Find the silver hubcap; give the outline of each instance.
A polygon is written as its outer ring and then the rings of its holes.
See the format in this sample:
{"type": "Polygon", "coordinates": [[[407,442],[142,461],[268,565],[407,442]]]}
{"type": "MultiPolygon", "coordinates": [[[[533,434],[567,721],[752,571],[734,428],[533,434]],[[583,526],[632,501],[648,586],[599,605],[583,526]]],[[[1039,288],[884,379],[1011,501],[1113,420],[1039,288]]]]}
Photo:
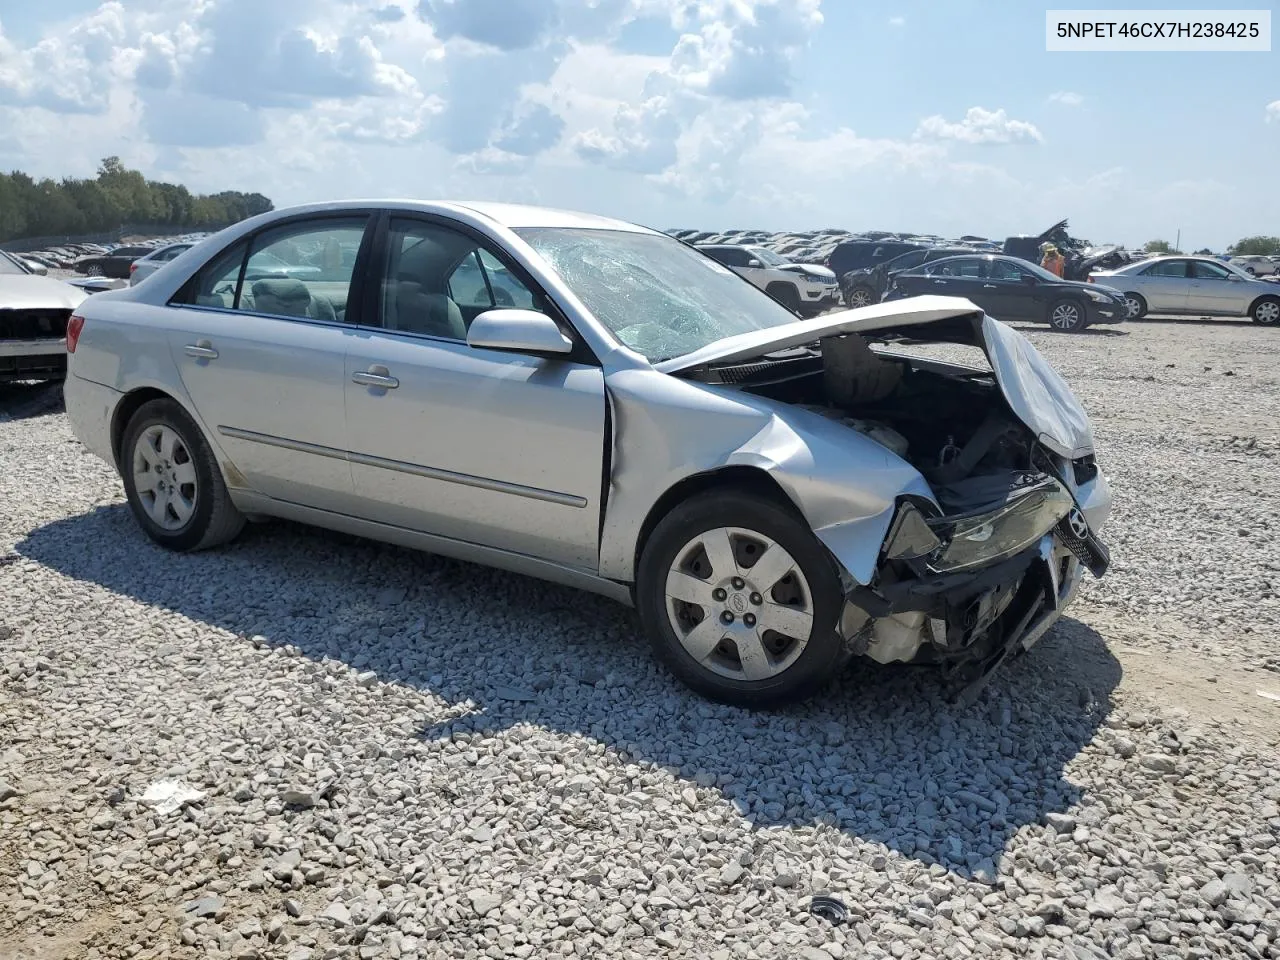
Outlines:
{"type": "Polygon", "coordinates": [[[665,604],[669,622],[687,653],[708,670],[735,680],[762,681],[779,675],[794,663],[808,643],[813,623],[813,604],[811,590],[797,562],[783,547],[760,533],[740,528],[719,527],[695,536],[679,551],[667,575],[665,604]]]}
{"type": "Polygon", "coordinates": [[[1141,304],[1136,299],[1130,298],[1125,298],[1127,319],[1136,319],[1141,311],[1141,304]]]}
{"type": "Polygon", "coordinates": [[[1272,302],[1269,301],[1259,305],[1256,310],[1256,316],[1259,322],[1266,324],[1274,323],[1280,320],[1280,303],[1272,302]]]}
{"type": "Polygon", "coordinates": [[[1053,311],[1051,318],[1052,326],[1062,329],[1069,329],[1075,326],[1079,318],[1079,311],[1077,307],[1071,304],[1059,304],[1053,311]]]}
{"type": "Polygon", "coordinates": [[[865,290],[857,290],[851,294],[850,301],[850,306],[857,307],[868,305],[870,302],[870,297],[865,290]]]}
{"type": "Polygon", "coordinates": [[[142,506],[152,521],[165,530],[179,530],[188,523],[194,512],[197,496],[197,481],[195,468],[185,443],[176,431],[166,425],[152,425],[139,436],[133,452],[133,473],[135,489],[142,506]]]}

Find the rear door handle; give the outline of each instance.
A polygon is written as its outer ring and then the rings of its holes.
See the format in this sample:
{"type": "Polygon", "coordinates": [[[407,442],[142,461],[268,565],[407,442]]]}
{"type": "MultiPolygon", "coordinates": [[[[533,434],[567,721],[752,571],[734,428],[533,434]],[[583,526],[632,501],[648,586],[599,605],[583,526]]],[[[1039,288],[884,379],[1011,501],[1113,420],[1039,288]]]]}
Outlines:
{"type": "Polygon", "coordinates": [[[940,285],[945,285],[948,281],[940,279],[935,279],[932,283],[940,285]]]}
{"type": "Polygon", "coordinates": [[[399,380],[391,375],[385,366],[375,365],[368,370],[356,372],[352,376],[352,382],[360,385],[384,389],[396,389],[399,385],[399,380]]]}
{"type": "Polygon", "coordinates": [[[983,287],[985,289],[998,289],[997,285],[993,284],[984,284],[983,287]]]}
{"type": "Polygon", "coordinates": [[[194,344],[188,344],[184,346],[184,351],[188,356],[199,359],[217,359],[219,355],[217,350],[213,348],[211,342],[207,340],[201,340],[194,344]]]}

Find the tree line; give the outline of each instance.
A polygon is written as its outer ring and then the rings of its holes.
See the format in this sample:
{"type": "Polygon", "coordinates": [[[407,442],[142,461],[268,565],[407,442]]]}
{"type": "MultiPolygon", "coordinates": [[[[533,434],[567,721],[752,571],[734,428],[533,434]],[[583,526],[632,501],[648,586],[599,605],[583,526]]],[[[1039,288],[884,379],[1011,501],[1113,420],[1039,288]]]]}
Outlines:
{"type": "MultiPolygon", "coordinates": [[[[1268,236],[1254,236],[1245,238],[1228,247],[1227,254],[1235,256],[1259,255],[1268,256],[1280,255],[1280,237],[1268,236]]],[[[1144,248],[1146,252],[1158,254],[1179,254],[1183,251],[1174,249],[1167,241],[1158,239],[1147,242],[1144,248]]],[[[1215,255],[1209,249],[1204,248],[1194,252],[1201,255],[1215,255]]]]}
{"type": "Polygon", "coordinates": [[[117,156],[104,158],[94,179],[35,179],[23,172],[0,173],[0,241],[36,237],[107,233],[130,223],[195,229],[219,229],[237,221],[274,209],[271,200],[261,194],[226,191],[213,194],[193,194],[184,186],[146,179],[139,171],[126,168],[117,156]]]}

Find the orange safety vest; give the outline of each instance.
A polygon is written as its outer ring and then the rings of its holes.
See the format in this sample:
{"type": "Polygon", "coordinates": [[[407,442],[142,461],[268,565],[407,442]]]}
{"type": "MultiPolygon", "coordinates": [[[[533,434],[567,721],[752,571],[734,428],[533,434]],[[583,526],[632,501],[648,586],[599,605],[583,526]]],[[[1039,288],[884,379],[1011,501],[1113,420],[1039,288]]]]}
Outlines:
{"type": "Polygon", "coordinates": [[[1042,261],[1041,266],[1045,269],[1051,272],[1060,278],[1064,276],[1065,260],[1060,254],[1046,254],[1042,261]]]}

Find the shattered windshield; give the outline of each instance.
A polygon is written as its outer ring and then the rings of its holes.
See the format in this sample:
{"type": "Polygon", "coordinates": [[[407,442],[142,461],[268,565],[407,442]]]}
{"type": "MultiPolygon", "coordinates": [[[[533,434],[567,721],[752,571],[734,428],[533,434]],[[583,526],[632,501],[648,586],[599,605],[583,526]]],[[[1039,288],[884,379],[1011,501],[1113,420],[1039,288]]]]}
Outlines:
{"type": "Polygon", "coordinates": [[[515,231],[546,260],[594,316],[624,344],[655,363],[697,350],[723,338],[795,322],[796,316],[729,269],[672,238],[663,235],[614,230],[567,228],[526,228],[515,231]]]}

